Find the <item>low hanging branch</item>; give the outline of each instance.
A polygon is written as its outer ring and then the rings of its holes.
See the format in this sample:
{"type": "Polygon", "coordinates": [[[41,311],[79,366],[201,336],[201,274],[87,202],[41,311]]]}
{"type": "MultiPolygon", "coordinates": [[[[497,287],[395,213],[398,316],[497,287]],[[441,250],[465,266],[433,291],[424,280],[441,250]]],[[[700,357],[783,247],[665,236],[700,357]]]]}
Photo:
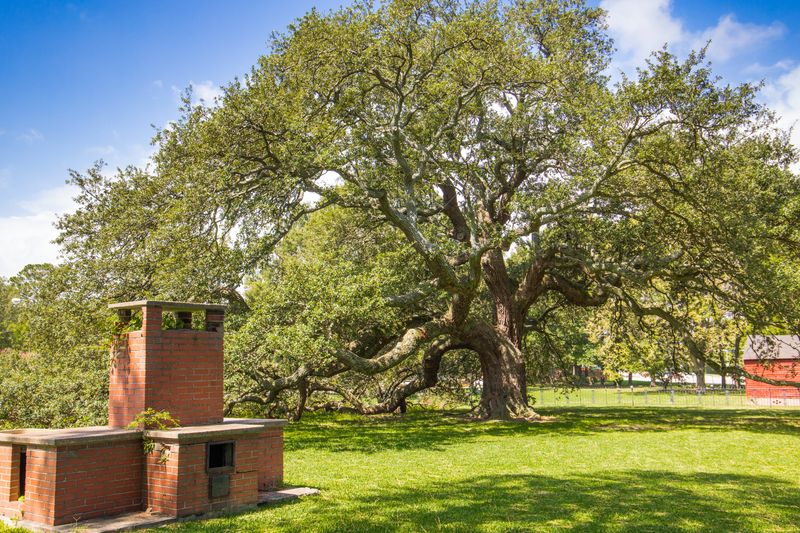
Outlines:
{"type": "Polygon", "coordinates": [[[708,358],[692,336],[690,331],[683,322],[664,309],[653,307],[642,306],[630,295],[624,293],[624,300],[635,315],[640,316],[653,316],[659,318],[665,322],[675,331],[681,333],[683,343],[694,357],[718,372],[727,372],[738,376],[742,376],[755,381],[775,386],[787,386],[800,388],[800,381],[794,381],[774,379],[754,374],[735,364],[723,369],[718,362],[708,358]]]}

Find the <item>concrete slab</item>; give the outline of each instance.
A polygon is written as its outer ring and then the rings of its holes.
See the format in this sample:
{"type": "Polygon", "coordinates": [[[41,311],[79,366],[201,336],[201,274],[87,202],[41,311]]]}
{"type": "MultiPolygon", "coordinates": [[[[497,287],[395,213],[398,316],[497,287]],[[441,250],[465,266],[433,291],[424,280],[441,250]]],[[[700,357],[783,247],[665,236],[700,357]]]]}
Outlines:
{"type": "Polygon", "coordinates": [[[143,511],[120,515],[80,521],[73,524],[67,524],[56,526],[44,525],[26,520],[15,521],[8,519],[2,519],[7,525],[22,528],[39,533],[62,533],[78,531],[82,533],[109,533],[161,526],[173,522],[178,519],[162,514],[143,511]]]}
{"type": "Polygon", "coordinates": [[[313,495],[317,495],[320,493],[319,489],[304,487],[290,487],[274,491],[260,491],[258,505],[263,505],[283,502],[295,500],[301,497],[313,495]]]}
{"type": "MultiPolygon", "coordinates": [[[[229,512],[214,512],[202,515],[178,518],[158,513],[143,511],[120,515],[80,521],[73,524],[67,524],[56,526],[44,525],[26,520],[14,520],[4,517],[0,517],[0,521],[12,527],[17,527],[38,533],[66,533],[70,532],[91,533],[108,533],[156,527],[179,521],[201,520],[218,516],[229,512]]],[[[319,489],[304,487],[289,487],[274,491],[260,491],[258,506],[297,500],[302,497],[320,494],[319,489]]]]}
{"type": "Polygon", "coordinates": [[[166,442],[179,443],[220,438],[229,438],[233,436],[260,433],[266,428],[274,427],[279,428],[285,426],[288,421],[281,419],[240,419],[226,418],[223,423],[215,424],[178,427],[166,430],[145,430],[145,436],[159,442],[166,442]]]}

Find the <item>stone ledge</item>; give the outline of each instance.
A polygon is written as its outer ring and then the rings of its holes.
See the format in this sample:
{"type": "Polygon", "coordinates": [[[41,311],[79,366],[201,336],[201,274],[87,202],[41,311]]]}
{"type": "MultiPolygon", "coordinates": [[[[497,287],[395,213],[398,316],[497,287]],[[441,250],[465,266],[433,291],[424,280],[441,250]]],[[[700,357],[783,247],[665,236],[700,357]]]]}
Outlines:
{"type": "Polygon", "coordinates": [[[237,424],[258,425],[266,428],[279,427],[283,427],[288,424],[288,420],[284,419],[269,419],[247,418],[224,418],[223,423],[228,424],[237,424]]]}
{"type": "Polygon", "coordinates": [[[167,301],[155,300],[136,300],[138,301],[120,302],[107,305],[109,309],[137,309],[143,307],[159,307],[167,311],[188,311],[215,310],[224,311],[228,305],[220,304],[188,302],[167,301]]]}
{"type": "Polygon", "coordinates": [[[46,447],[61,447],[75,445],[85,445],[109,442],[114,442],[138,440],[142,439],[142,431],[119,428],[112,428],[105,426],[93,426],[89,427],[60,429],[45,429],[29,428],[0,431],[0,443],[5,443],[46,447]]]}
{"type": "Polygon", "coordinates": [[[282,427],[286,424],[286,420],[254,419],[225,419],[224,423],[207,425],[179,427],[167,430],[146,430],[144,433],[146,437],[159,442],[180,443],[200,441],[205,441],[216,438],[227,438],[241,435],[258,434],[271,427],[282,427]]]}

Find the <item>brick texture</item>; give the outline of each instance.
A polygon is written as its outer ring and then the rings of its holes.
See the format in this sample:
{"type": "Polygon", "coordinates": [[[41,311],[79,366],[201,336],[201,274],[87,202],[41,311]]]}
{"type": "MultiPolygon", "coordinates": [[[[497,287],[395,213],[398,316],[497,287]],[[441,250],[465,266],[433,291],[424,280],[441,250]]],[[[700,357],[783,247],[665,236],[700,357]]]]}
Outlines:
{"type": "Polygon", "coordinates": [[[258,490],[271,490],[281,485],[283,478],[283,429],[269,429],[258,437],[259,454],[258,465],[258,490]]]}
{"type": "Polygon", "coordinates": [[[142,505],[142,466],[144,457],[140,440],[83,446],[59,448],[56,459],[55,507],[54,518],[55,524],[65,524],[76,520],[111,515],[140,510],[142,505]]]}
{"type": "Polygon", "coordinates": [[[143,307],[143,329],[121,336],[113,349],[113,362],[110,377],[109,402],[109,424],[113,427],[125,427],[145,408],[166,410],[184,426],[220,423],[223,419],[223,331],[161,330],[161,307],[143,307]]]}
{"type": "MultiPolygon", "coordinates": [[[[283,428],[265,428],[258,433],[230,431],[231,436],[220,441],[235,441],[234,466],[224,473],[230,476],[230,493],[225,496],[210,498],[206,459],[207,439],[176,443],[156,442],[156,449],[145,457],[141,439],[104,441],[82,444],[30,445],[26,448],[11,443],[0,443],[0,515],[26,519],[48,525],[69,524],[80,520],[135,511],[147,508],[176,517],[244,507],[257,504],[259,490],[273,489],[281,484],[283,476],[283,428]],[[20,489],[20,454],[25,448],[27,472],[24,505],[18,501],[20,489]]],[[[162,330],[162,308],[154,305],[143,307],[143,329],[118,336],[112,349],[113,361],[110,378],[109,423],[110,427],[126,427],[145,407],[168,411],[185,426],[223,423],[223,312],[214,310],[206,313],[206,330],[162,330]]]]}
{"type": "Polygon", "coordinates": [[[57,471],[57,454],[55,448],[33,448],[27,447],[27,465],[26,486],[24,508],[24,518],[33,521],[53,525],[55,521],[55,507],[57,471]]]}
{"type": "Polygon", "coordinates": [[[173,516],[183,516],[244,507],[257,503],[259,488],[276,487],[282,481],[282,430],[268,430],[265,434],[235,439],[235,452],[234,467],[230,472],[230,495],[213,499],[209,498],[209,475],[206,468],[206,442],[171,444],[157,444],[157,449],[147,457],[145,464],[145,505],[153,510],[173,516]],[[161,446],[168,447],[168,460],[164,463],[159,461],[161,446]]]}
{"type": "Polygon", "coordinates": [[[20,486],[20,457],[21,449],[19,446],[10,444],[0,444],[0,516],[5,516],[11,518],[21,518],[19,511],[20,506],[18,501],[20,486]]]}

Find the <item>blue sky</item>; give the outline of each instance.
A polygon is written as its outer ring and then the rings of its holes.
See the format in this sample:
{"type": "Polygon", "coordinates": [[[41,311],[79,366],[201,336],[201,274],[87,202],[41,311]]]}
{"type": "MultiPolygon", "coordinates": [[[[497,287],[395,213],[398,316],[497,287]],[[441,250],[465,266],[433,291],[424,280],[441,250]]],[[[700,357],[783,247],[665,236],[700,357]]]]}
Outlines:
{"type": "MultiPolygon", "coordinates": [[[[83,170],[102,157],[111,167],[145,163],[153,148],[149,144],[154,125],[162,126],[177,117],[178,93],[191,83],[196,95],[209,99],[219,92],[219,86],[246,72],[265,48],[269,35],[314,6],[326,11],[342,2],[321,0],[212,2],[208,1],[48,2],[29,0],[0,0],[0,276],[12,275],[28,262],[56,261],[57,250],[50,242],[55,235],[52,225],[56,214],[72,209],[71,192],[64,184],[70,168],[83,170]]],[[[731,82],[765,80],[767,85],[762,98],[782,115],[787,126],[800,118],[800,1],[603,0],[597,2],[609,11],[609,26],[619,51],[612,68],[629,71],[641,63],[650,51],[668,41],[679,55],[712,39],[709,56],[718,72],[731,82]]]]}

